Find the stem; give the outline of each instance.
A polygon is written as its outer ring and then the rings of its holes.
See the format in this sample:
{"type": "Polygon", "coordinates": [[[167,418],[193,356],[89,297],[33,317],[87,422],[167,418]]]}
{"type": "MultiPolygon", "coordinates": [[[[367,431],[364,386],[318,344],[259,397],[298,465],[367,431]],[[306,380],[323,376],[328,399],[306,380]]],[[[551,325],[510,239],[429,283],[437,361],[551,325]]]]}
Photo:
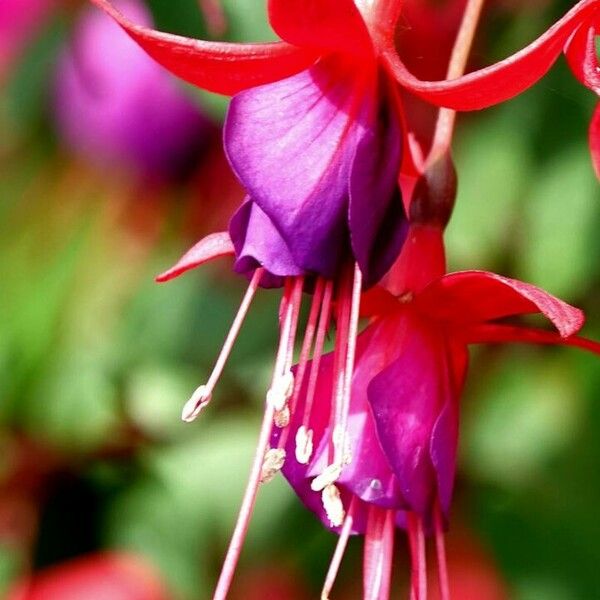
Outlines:
{"type": "MultiPolygon", "coordinates": [[[[465,70],[469,54],[472,46],[484,3],[484,0],[468,0],[466,8],[452,52],[447,72],[446,79],[451,80],[462,76],[465,70]]],[[[449,150],[453,134],[456,117],[456,111],[445,108],[439,110],[432,147],[427,161],[430,165],[438,156],[449,150]]]]}

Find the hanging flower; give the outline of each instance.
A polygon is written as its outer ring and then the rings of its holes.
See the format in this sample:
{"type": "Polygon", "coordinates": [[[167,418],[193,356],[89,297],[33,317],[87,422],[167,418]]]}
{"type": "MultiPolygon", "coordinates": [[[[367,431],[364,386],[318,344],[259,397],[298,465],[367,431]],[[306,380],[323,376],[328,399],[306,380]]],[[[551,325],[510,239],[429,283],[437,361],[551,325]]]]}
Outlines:
{"type": "MultiPolygon", "coordinates": [[[[570,345],[600,354],[600,345],[575,336],[585,322],[582,312],[532,285],[484,271],[468,271],[446,274],[443,234],[454,198],[452,172],[439,163],[418,182],[411,207],[411,228],[398,262],[381,285],[367,292],[363,298],[363,312],[372,321],[357,338],[355,365],[350,384],[349,408],[346,414],[337,412],[338,381],[347,377],[335,352],[322,356],[316,353],[311,362],[300,362],[294,370],[300,387],[291,403],[292,417],[287,430],[275,430],[270,447],[282,448],[287,456],[296,457],[286,461],[281,470],[302,500],[328,527],[339,531],[342,548],[350,532],[365,534],[365,598],[387,599],[392,560],[393,531],[396,526],[407,528],[413,557],[413,593],[416,600],[425,599],[424,534],[434,532],[437,538],[441,585],[447,589],[443,528],[449,512],[455,474],[459,424],[460,400],[468,365],[468,345],[472,343],[523,342],[570,345]],[[501,319],[538,313],[548,319],[558,332],[503,323],[501,319]]],[[[323,597],[327,597],[332,581],[328,578],[323,597]]]]}

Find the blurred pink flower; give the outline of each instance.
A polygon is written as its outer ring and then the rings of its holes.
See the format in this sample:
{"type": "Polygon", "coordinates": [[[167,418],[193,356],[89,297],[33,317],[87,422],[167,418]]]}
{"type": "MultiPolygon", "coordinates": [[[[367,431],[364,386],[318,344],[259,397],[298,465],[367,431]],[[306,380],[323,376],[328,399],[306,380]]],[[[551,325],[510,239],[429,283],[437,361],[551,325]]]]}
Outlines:
{"type": "Polygon", "coordinates": [[[56,0],[1,0],[0,5],[0,74],[6,69],[22,49],[27,42],[39,27],[56,3],[56,0]]]}
{"type": "Polygon", "coordinates": [[[21,582],[9,592],[6,600],[80,600],[84,599],[103,600],[169,600],[173,597],[168,594],[157,571],[142,558],[134,554],[121,552],[103,552],[70,560],[43,570],[21,582]]]}
{"type": "MultiPolygon", "coordinates": [[[[75,25],[70,44],[65,48],[59,60],[55,84],[55,112],[58,131],[68,145],[76,152],[94,164],[104,167],[123,166],[141,172],[144,176],[162,178],[173,174],[188,166],[190,161],[204,145],[214,127],[192,100],[187,98],[174,79],[145,54],[108,16],[92,9],[86,9],[75,25]]],[[[139,22],[150,24],[151,18],[143,4],[135,0],[121,0],[118,4],[121,10],[139,22]]]]}

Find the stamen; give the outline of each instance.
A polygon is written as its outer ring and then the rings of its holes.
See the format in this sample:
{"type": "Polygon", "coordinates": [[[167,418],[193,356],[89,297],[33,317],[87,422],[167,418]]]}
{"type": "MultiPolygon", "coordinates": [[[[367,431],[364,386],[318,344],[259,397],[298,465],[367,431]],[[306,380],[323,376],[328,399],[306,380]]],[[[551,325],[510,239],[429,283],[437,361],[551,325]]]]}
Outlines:
{"type": "Polygon", "coordinates": [[[347,427],[350,404],[352,371],[354,367],[356,341],[358,325],[360,296],[362,283],[362,279],[359,267],[355,265],[353,274],[346,275],[341,284],[341,297],[338,302],[338,328],[334,358],[334,371],[336,378],[333,392],[334,404],[330,421],[332,449],[331,464],[326,467],[323,473],[315,478],[311,485],[312,489],[317,491],[327,485],[334,483],[339,477],[343,468],[351,459],[347,437],[347,427]]]}
{"type": "Polygon", "coordinates": [[[426,600],[427,596],[427,583],[426,566],[425,543],[425,538],[422,520],[415,512],[408,512],[407,517],[409,538],[411,554],[411,586],[416,600],[426,600]]]}
{"type": "Polygon", "coordinates": [[[263,462],[261,473],[260,483],[264,484],[270,482],[281,469],[283,466],[285,461],[286,453],[284,449],[272,448],[266,452],[263,462]]]}
{"type": "Polygon", "coordinates": [[[211,399],[213,390],[221,375],[252,301],[260,282],[264,269],[258,267],[255,271],[241,303],[207,383],[198,387],[184,406],[182,413],[182,420],[186,422],[192,422],[209,403],[211,399]]]}
{"type": "MultiPolygon", "coordinates": [[[[263,475],[263,468],[273,426],[274,408],[272,403],[265,401],[265,409],[258,441],[247,485],[235,527],[222,568],[214,595],[212,600],[226,600],[247,531],[255,503],[259,485],[263,475]]],[[[287,286],[282,302],[285,306],[281,327],[280,339],[273,374],[271,388],[283,376],[290,339],[296,334],[292,329],[294,316],[300,309],[302,278],[298,278],[291,294],[291,286],[287,286]]]]}
{"type": "Polygon", "coordinates": [[[313,430],[307,430],[305,426],[300,426],[296,434],[295,441],[296,445],[295,450],[295,456],[298,463],[303,464],[308,464],[313,451],[313,430]]]}
{"type": "Polygon", "coordinates": [[[267,402],[271,404],[275,411],[282,411],[286,405],[288,400],[291,396],[294,388],[294,377],[292,372],[288,370],[275,380],[267,393],[266,398],[267,402]]]}
{"type": "Polygon", "coordinates": [[[338,488],[333,484],[328,484],[322,491],[322,503],[328,518],[332,526],[337,527],[341,526],[344,520],[345,513],[338,488]]]}
{"type": "MultiPolygon", "coordinates": [[[[296,371],[294,392],[289,404],[290,414],[294,411],[299,394],[302,388],[308,360],[313,341],[322,300],[325,283],[323,278],[319,277],[315,285],[312,301],[297,369],[296,371]]],[[[278,444],[278,447],[282,448],[286,446],[289,433],[288,428],[281,432],[278,444]]]]}
{"type": "Polygon", "coordinates": [[[274,417],[274,424],[279,428],[286,428],[289,424],[291,415],[289,406],[285,405],[280,411],[275,412],[274,417]]]}
{"type": "Polygon", "coordinates": [[[353,496],[348,512],[344,520],[332,559],[329,566],[321,594],[321,600],[329,600],[329,596],[335,582],[347,545],[350,533],[353,525],[356,500],[356,496],[353,496]]]}
{"type": "MultiPolygon", "coordinates": [[[[307,431],[307,435],[312,441],[313,433],[309,426],[311,412],[314,399],[325,338],[328,330],[331,317],[331,304],[333,293],[333,282],[330,280],[326,282],[324,292],[316,335],[315,345],[313,355],[313,359],[311,365],[304,412],[301,426],[307,431]]],[[[306,455],[305,462],[300,464],[308,464],[312,453],[312,442],[311,444],[310,453],[306,455]]]]}
{"type": "Polygon", "coordinates": [[[440,595],[440,600],[450,600],[450,592],[444,535],[442,510],[438,501],[434,511],[434,521],[437,561],[438,567],[438,580],[440,595]]]}
{"type": "Polygon", "coordinates": [[[365,538],[364,553],[364,565],[363,594],[364,600],[388,600],[390,589],[393,557],[395,514],[394,510],[387,510],[370,504],[365,538]]]}
{"type": "Polygon", "coordinates": [[[335,463],[331,463],[322,472],[311,481],[311,489],[317,492],[334,483],[340,476],[342,469],[342,465],[335,463]]]}

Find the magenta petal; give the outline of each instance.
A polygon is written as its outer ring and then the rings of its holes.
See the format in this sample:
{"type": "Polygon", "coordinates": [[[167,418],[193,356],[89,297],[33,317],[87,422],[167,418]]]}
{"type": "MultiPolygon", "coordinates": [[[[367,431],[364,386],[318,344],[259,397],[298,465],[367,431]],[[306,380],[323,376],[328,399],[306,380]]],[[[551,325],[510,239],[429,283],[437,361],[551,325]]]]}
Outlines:
{"type": "Polygon", "coordinates": [[[397,257],[408,232],[408,226],[398,182],[398,177],[402,152],[402,133],[401,126],[391,106],[391,100],[384,96],[373,124],[359,142],[353,164],[350,180],[349,226],[352,250],[363,274],[365,288],[378,282],[389,269],[397,257]]]}
{"type": "Polygon", "coordinates": [[[322,60],[314,66],[292,77],[239,93],[231,102],[224,133],[226,150],[233,168],[251,197],[271,219],[287,243],[296,263],[304,269],[330,277],[334,275],[348,247],[347,223],[349,180],[357,144],[365,133],[365,126],[358,117],[366,114],[374,93],[371,74],[364,74],[356,64],[347,64],[335,56],[322,60]]]}
{"type": "Polygon", "coordinates": [[[411,326],[398,352],[396,360],[372,380],[368,388],[368,397],[374,416],[380,443],[399,481],[400,488],[411,509],[424,516],[428,515],[437,492],[436,477],[430,454],[430,444],[435,423],[446,402],[443,377],[440,367],[440,360],[443,350],[443,340],[419,321],[410,319],[411,326]]]}
{"type": "Polygon", "coordinates": [[[264,267],[268,273],[261,280],[261,286],[266,287],[277,287],[281,285],[282,277],[302,275],[302,270],[294,262],[287,245],[267,215],[250,199],[246,199],[242,205],[236,212],[230,222],[229,230],[236,254],[234,270],[241,274],[251,275],[257,267],[264,267]]]}

